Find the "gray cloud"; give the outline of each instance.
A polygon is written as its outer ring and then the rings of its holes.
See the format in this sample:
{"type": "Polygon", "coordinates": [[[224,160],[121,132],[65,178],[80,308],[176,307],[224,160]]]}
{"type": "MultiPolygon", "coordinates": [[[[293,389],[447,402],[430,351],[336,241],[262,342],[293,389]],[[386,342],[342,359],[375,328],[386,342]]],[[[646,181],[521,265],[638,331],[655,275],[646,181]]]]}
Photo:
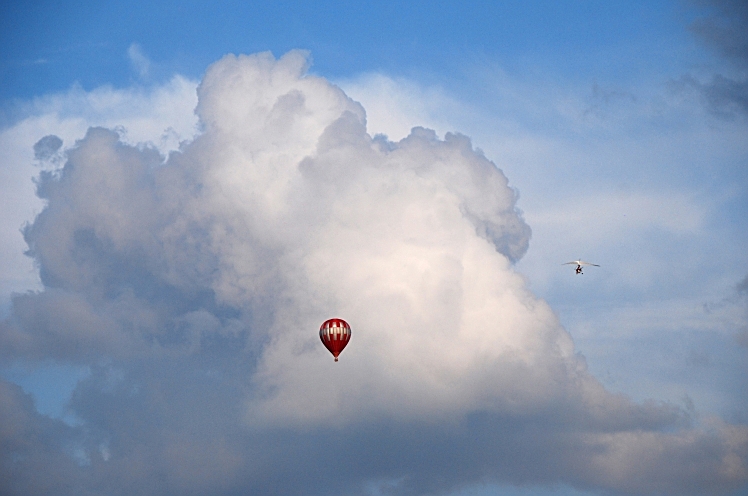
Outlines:
{"type": "Polygon", "coordinates": [[[736,290],[737,290],[739,294],[748,294],[748,274],[743,280],[736,285],[736,290]]]}
{"type": "MultiPolygon", "coordinates": [[[[748,348],[748,325],[744,325],[742,329],[739,329],[736,335],[736,341],[742,346],[748,348]]],[[[738,294],[738,298],[745,298],[748,294],[748,274],[745,278],[736,285],[736,289],[738,294]]],[[[748,307],[746,310],[746,314],[748,317],[748,307]]]]}
{"type": "Polygon", "coordinates": [[[724,56],[743,65],[748,64],[748,5],[742,0],[712,0],[704,3],[712,7],[711,15],[698,19],[690,27],[691,31],[706,43],[718,51],[724,56]]]}
{"type": "Polygon", "coordinates": [[[93,373],[78,384],[69,407],[83,424],[74,428],[41,416],[16,386],[3,385],[8,402],[2,425],[32,426],[2,430],[2,480],[14,480],[10,493],[43,494],[51,486],[60,494],[368,494],[377,483],[384,494],[444,493],[477,482],[566,485],[621,494],[696,494],[726,492],[747,483],[748,430],[716,420],[700,425],[687,411],[659,402],[638,403],[606,391],[592,375],[550,307],[532,294],[511,265],[527,251],[531,231],[515,208],[517,198],[502,172],[473,147],[468,137],[416,128],[397,144],[367,135],[363,108],[326,80],[306,74],[306,55],[293,51],[276,61],[271,55],[228,56],[209,68],[200,86],[197,111],[205,132],[165,160],[155,149],[126,145],[114,131],[94,127],[69,151],[62,171],[39,173],[38,194],[48,205],[23,232],[45,288],[42,292],[14,295],[11,317],[0,323],[0,355],[4,361],[54,360],[88,365],[93,373]],[[334,314],[348,319],[354,331],[351,343],[335,364],[318,341],[317,326],[334,314]],[[24,432],[41,432],[23,446],[24,432]]]}
{"type": "Polygon", "coordinates": [[[748,80],[739,81],[716,73],[709,82],[701,82],[690,75],[684,75],[678,80],[672,82],[672,86],[676,91],[695,90],[700,96],[706,108],[715,116],[731,119],[738,115],[748,115],[748,80]]]}
{"type": "Polygon", "coordinates": [[[33,147],[35,160],[36,159],[41,161],[48,160],[53,157],[55,153],[57,153],[62,146],[63,142],[60,138],[54,135],[47,135],[35,143],[33,147]]]}
{"type": "Polygon", "coordinates": [[[34,408],[32,398],[23,392],[19,386],[0,379],[0,474],[3,494],[51,494],[59,489],[61,483],[78,485],[77,478],[79,471],[75,458],[78,448],[75,430],[59,421],[52,420],[37,413],[34,408]]]}
{"type": "MultiPolygon", "coordinates": [[[[744,71],[748,66],[748,3],[738,0],[712,0],[704,3],[710,7],[711,14],[698,19],[689,27],[691,31],[708,46],[738,67],[739,71],[744,71]]],[[[711,81],[702,82],[689,75],[684,75],[676,85],[697,90],[701,94],[706,107],[717,116],[730,118],[736,115],[748,115],[748,80],[743,76],[729,76],[717,73],[713,75],[711,81]]]]}

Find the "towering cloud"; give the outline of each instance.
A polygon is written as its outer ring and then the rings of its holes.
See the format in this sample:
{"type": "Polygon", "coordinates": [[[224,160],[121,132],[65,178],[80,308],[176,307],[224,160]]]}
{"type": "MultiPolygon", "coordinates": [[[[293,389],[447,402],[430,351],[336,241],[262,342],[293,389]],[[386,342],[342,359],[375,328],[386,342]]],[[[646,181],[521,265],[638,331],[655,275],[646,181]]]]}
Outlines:
{"type": "MultiPolygon", "coordinates": [[[[608,392],[592,377],[550,307],[531,293],[513,265],[528,249],[530,230],[515,207],[516,195],[500,170],[458,133],[440,137],[420,127],[398,143],[367,135],[364,109],[326,80],[306,74],[307,58],[297,51],[276,60],[269,54],[228,56],[210,67],[198,90],[202,134],[166,158],[153,148],[124,144],[114,131],[93,127],[69,152],[62,170],[41,172],[37,192],[48,204],[23,234],[40,271],[44,291],[15,296],[11,318],[0,324],[0,347],[3,359],[52,360],[90,365],[92,372],[75,390],[71,406],[82,425],[70,427],[36,414],[21,390],[3,385],[1,480],[13,481],[11,492],[30,494],[54,487],[74,495],[89,491],[111,494],[323,494],[381,492],[417,494],[446,491],[476,482],[558,483],[623,493],[694,493],[727,491],[745,483],[748,430],[716,421],[699,427],[680,408],[656,403],[637,404],[608,392]],[[354,328],[351,342],[335,364],[316,334],[323,319],[343,316],[354,328]]],[[[47,154],[53,141],[47,138],[36,153],[47,154]]]]}

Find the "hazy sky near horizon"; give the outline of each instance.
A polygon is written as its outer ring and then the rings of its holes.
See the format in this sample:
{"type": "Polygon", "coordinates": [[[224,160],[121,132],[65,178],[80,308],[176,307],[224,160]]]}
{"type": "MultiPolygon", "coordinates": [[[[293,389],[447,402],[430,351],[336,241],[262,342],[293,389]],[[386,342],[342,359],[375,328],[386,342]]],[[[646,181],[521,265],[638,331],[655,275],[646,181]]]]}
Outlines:
{"type": "Polygon", "coordinates": [[[369,3],[355,7],[339,2],[220,3],[172,2],[115,6],[92,2],[8,3],[0,20],[0,477],[8,494],[133,494],[437,494],[460,495],[745,494],[748,489],[748,55],[748,6],[736,0],[613,4],[594,2],[369,3]],[[336,364],[318,340],[319,323],[337,315],[352,324],[352,340],[336,364]],[[566,262],[580,257],[600,265],[577,276],[566,262]]]}

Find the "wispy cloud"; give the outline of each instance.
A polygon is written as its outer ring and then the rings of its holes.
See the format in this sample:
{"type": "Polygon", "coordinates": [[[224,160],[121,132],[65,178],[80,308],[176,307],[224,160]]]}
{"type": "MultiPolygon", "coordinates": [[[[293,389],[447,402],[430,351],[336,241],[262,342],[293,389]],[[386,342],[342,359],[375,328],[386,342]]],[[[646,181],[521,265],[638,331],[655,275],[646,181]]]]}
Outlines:
{"type": "Polygon", "coordinates": [[[144,54],[140,45],[136,43],[132,43],[128,48],[127,53],[131,65],[141,79],[146,79],[149,75],[151,63],[148,57],[144,54]]]}

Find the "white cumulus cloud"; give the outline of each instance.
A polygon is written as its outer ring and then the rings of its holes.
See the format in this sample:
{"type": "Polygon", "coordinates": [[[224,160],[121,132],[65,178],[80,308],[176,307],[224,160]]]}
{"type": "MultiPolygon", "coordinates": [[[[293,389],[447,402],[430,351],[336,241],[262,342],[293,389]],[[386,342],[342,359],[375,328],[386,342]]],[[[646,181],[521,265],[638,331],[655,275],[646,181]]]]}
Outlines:
{"type": "Polygon", "coordinates": [[[53,360],[88,365],[93,372],[78,385],[70,405],[83,425],[74,428],[35,414],[25,394],[7,383],[3,386],[3,480],[13,474],[15,492],[44,493],[44,487],[70,487],[72,492],[180,494],[363,493],[372,481],[393,480],[392,492],[416,494],[451,490],[481,481],[565,484],[622,493],[697,494],[732,490],[747,481],[748,430],[719,421],[700,427],[685,411],[664,402],[637,403],[607,391],[592,375],[549,305],[534,295],[512,265],[525,254],[532,233],[516,208],[517,197],[503,173],[462,135],[416,127],[399,142],[367,134],[365,109],[325,79],[307,74],[307,55],[294,50],[276,61],[270,53],[224,57],[209,68],[196,93],[201,133],[167,156],[155,145],[137,144],[106,127],[92,127],[67,152],[63,169],[41,171],[37,189],[46,206],[23,233],[39,271],[43,290],[14,296],[10,317],[0,323],[0,342],[3,360],[53,360]],[[317,326],[328,317],[343,317],[353,326],[352,340],[336,364],[318,340],[317,326]],[[35,432],[32,441],[21,444],[21,432],[35,432]]]}

